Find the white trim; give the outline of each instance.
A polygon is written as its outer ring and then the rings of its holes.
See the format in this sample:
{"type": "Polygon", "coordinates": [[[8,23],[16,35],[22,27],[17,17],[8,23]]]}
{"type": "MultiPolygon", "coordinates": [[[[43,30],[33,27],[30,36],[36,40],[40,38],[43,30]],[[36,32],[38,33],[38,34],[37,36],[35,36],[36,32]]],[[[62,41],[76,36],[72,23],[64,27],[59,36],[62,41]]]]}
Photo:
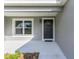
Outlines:
{"type": "Polygon", "coordinates": [[[34,37],[32,36],[17,36],[13,35],[15,36],[3,36],[6,38],[15,37],[19,38],[18,37],[20,38],[21,37],[34,37]]]}
{"type": "Polygon", "coordinates": [[[23,11],[28,12],[54,12],[63,10],[59,7],[40,7],[42,8],[36,7],[32,7],[34,8],[30,7],[29,8],[25,7],[27,8],[17,7],[18,8],[14,7],[15,8],[9,7],[10,8],[6,7],[5,7],[4,11],[7,12],[23,12],[21,11],[25,12],[23,11]]]}
{"type": "Polygon", "coordinates": [[[18,1],[20,2],[16,1],[4,1],[4,3],[58,3],[60,2],[55,0],[51,1],[51,0],[46,1],[42,0],[38,1],[34,0],[36,1],[32,0],[34,1],[31,0],[31,1],[26,0],[28,1],[18,1]]]}
{"type": "Polygon", "coordinates": [[[24,34],[24,19],[23,21],[23,36],[24,34]]]}
{"type": "Polygon", "coordinates": [[[33,31],[34,22],[33,21],[35,19],[31,18],[13,18],[12,21],[12,36],[15,37],[32,37],[34,32],[33,31]],[[19,20],[17,21],[23,21],[24,23],[24,20],[28,21],[32,21],[32,30],[32,34],[28,35],[30,34],[20,35],[16,35],[15,32],[15,21],[19,20]]]}
{"type": "Polygon", "coordinates": [[[44,39],[44,20],[47,20],[50,19],[48,20],[52,19],[53,21],[53,39],[49,39],[50,40],[56,41],[55,40],[55,18],[42,18],[42,40],[45,41],[43,40],[48,40],[48,39],[44,39]]]}
{"type": "Polygon", "coordinates": [[[4,16],[11,17],[19,17],[17,16],[22,17],[27,17],[25,16],[29,17],[30,16],[37,17],[40,16],[38,17],[42,16],[41,17],[45,16],[49,17],[47,16],[55,16],[59,13],[57,12],[6,12],[5,11],[4,16]]]}

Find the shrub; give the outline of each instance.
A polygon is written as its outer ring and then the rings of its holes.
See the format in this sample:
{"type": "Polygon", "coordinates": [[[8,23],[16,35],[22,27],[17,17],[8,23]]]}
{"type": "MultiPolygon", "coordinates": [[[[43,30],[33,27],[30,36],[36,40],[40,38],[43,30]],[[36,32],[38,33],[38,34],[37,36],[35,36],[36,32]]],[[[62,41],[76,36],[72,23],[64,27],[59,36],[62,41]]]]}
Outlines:
{"type": "Polygon", "coordinates": [[[17,51],[15,54],[6,54],[4,55],[4,59],[18,59],[20,57],[21,53],[17,51]]]}

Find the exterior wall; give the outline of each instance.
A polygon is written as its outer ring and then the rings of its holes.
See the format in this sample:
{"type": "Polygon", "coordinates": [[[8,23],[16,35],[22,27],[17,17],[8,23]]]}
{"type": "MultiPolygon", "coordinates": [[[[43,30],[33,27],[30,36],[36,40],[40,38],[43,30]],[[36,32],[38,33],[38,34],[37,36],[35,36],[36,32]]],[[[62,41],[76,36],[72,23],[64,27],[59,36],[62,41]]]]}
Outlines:
{"type": "Polygon", "coordinates": [[[4,29],[5,27],[4,31],[5,35],[10,36],[12,35],[12,22],[11,18],[9,18],[5,17],[4,20],[4,29]]]}
{"type": "Polygon", "coordinates": [[[74,2],[73,4],[74,1],[73,0],[69,0],[67,4],[64,8],[64,11],[56,17],[56,41],[59,45],[63,51],[66,56],[67,56],[67,59],[74,59],[74,2]]]}
{"type": "MultiPolygon", "coordinates": [[[[40,22],[40,21],[36,16],[34,19],[34,29],[33,27],[34,32],[33,30],[34,34],[33,32],[35,39],[36,37],[41,39],[42,35],[42,22],[40,22]]],[[[10,17],[5,17],[4,24],[5,31],[4,29],[5,33],[5,36],[11,36],[12,34],[12,18],[10,17]]]]}
{"type": "Polygon", "coordinates": [[[41,41],[42,39],[42,22],[39,22],[41,21],[37,18],[35,18],[34,23],[34,35],[35,39],[38,39],[38,37],[41,41]]]}
{"type": "Polygon", "coordinates": [[[22,46],[26,43],[32,40],[35,41],[40,41],[38,40],[42,41],[42,21],[41,23],[38,17],[34,17],[34,29],[33,27],[34,32],[33,30],[34,34],[33,32],[34,36],[33,34],[34,37],[12,37],[12,18],[10,17],[5,17],[5,21],[4,19],[5,23],[4,21],[5,26],[4,24],[5,30],[4,29],[5,33],[5,42],[4,40],[5,44],[4,42],[5,49],[5,53],[8,53],[6,52],[10,53],[14,53],[16,49],[17,49],[22,46]],[[19,41],[19,42],[18,43],[18,41],[19,41]]]}

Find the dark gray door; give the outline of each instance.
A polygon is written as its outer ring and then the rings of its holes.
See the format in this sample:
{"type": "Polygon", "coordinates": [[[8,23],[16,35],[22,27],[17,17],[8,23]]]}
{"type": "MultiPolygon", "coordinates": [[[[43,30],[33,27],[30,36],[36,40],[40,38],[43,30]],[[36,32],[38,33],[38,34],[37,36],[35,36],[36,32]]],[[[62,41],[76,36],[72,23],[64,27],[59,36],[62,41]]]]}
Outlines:
{"type": "Polygon", "coordinates": [[[51,20],[47,19],[49,20],[44,20],[44,39],[52,39],[53,37],[53,20],[51,20]]]}

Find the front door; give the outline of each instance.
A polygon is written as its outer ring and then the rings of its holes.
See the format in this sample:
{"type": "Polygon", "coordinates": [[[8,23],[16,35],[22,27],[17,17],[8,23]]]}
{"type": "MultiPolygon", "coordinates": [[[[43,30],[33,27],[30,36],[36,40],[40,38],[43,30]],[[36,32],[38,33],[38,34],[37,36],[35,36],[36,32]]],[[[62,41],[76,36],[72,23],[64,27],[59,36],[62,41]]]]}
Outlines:
{"type": "Polygon", "coordinates": [[[49,19],[43,19],[43,24],[42,22],[43,26],[43,40],[46,41],[52,41],[53,39],[53,19],[47,18],[49,19]]]}

